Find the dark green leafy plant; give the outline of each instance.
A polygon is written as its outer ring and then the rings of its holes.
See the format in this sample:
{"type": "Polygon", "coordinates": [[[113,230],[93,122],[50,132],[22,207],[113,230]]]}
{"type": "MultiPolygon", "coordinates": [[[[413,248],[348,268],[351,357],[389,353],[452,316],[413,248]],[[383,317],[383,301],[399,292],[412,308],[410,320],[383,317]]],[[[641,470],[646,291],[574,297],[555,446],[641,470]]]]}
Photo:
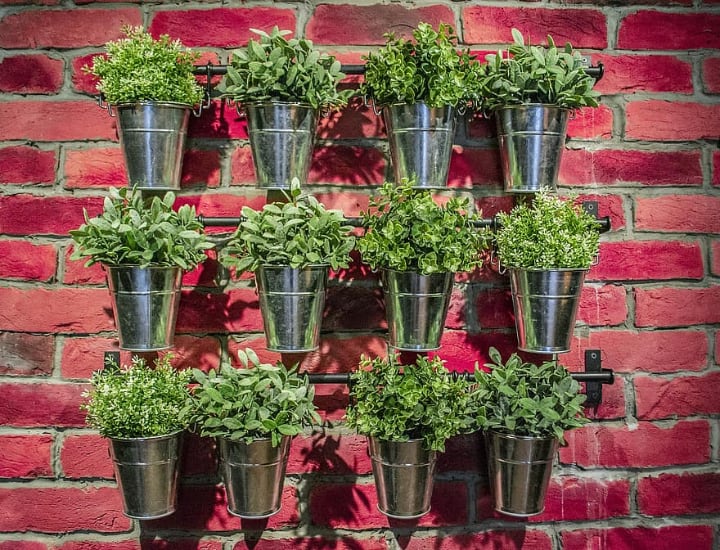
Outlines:
{"type": "Polygon", "coordinates": [[[313,47],[313,43],[308,39],[284,38],[292,31],[282,30],[275,26],[270,34],[260,30],[250,29],[259,36],[259,41],[250,39],[246,48],[233,50],[231,61],[226,75],[217,88],[224,96],[241,103],[265,101],[275,101],[307,103],[316,109],[336,109],[345,106],[353,90],[338,91],[338,83],[346,76],[341,71],[341,63],[332,56],[321,53],[313,47]]]}
{"type": "Polygon", "coordinates": [[[304,427],[321,421],[313,403],[314,387],[309,384],[307,377],[298,375],[296,366],[288,369],[281,362],[274,365],[262,364],[252,349],[237,352],[243,367],[238,369],[224,364],[219,371],[213,370],[206,374],[199,370],[193,370],[194,378],[198,385],[184,413],[191,426],[195,426],[203,436],[228,438],[234,441],[242,440],[249,444],[255,439],[271,438],[273,446],[278,446],[283,436],[294,436],[302,433],[304,427]]]}
{"type": "Polygon", "coordinates": [[[200,54],[187,49],[177,40],[171,40],[168,35],[162,35],[156,40],[141,27],[124,26],[123,31],[127,37],[106,44],[107,56],[97,56],[93,58],[92,65],[86,65],[83,70],[99,79],[97,89],[109,104],[128,103],[143,101],[153,101],[174,102],[192,105],[200,103],[203,97],[203,89],[197,82],[193,73],[194,63],[200,54]]]}
{"type": "Polygon", "coordinates": [[[292,185],[287,203],[269,203],[259,212],[247,207],[241,209],[244,219],[222,252],[220,260],[223,264],[234,267],[239,271],[253,271],[262,265],[288,265],[294,268],[303,268],[312,265],[327,264],[335,270],[349,265],[350,253],[354,246],[355,240],[351,233],[352,227],[345,225],[341,211],[328,210],[311,195],[302,193],[296,179],[292,185]]]}
{"type": "Polygon", "coordinates": [[[497,217],[500,226],[495,235],[498,257],[503,266],[513,268],[544,269],[588,269],[599,253],[599,224],[596,219],[571,200],[564,200],[544,190],[535,194],[533,204],[518,204],[508,213],[500,213],[497,217]]]}
{"type": "Polygon", "coordinates": [[[357,247],[364,261],[373,269],[383,268],[404,271],[415,270],[425,275],[433,273],[470,271],[481,263],[480,252],[487,247],[487,233],[472,224],[480,217],[469,213],[469,200],[452,197],[444,205],[436,204],[430,191],[413,188],[413,180],[403,180],[400,185],[385,183],[379,191],[380,195],[370,199],[371,210],[363,213],[363,223],[366,229],[365,234],[358,239],[357,247]]]}
{"type": "Polygon", "coordinates": [[[347,410],[347,425],[364,435],[391,441],[407,441],[411,439],[422,439],[425,447],[430,450],[443,451],[447,439],[468,430],[473,422],[468,413],[468,395],[466,382],[452,377],[438,357],[430,358],[419,355],[414,365],[400,366],[397,357],[371,359],[362,355],[358,370],[352,374],[351,403],[347,410]]]}
{"type": "Polygon", "coordinates": [[[457,38],[451,26],[441,23],[436,31],[428,23],[420,23],[413,33],[413,41],[397,37],[392,33],[385,34],[386,45],[381,49],[362,58],[366,60],[364,81],[359,88],[359,94],[372,99],[379,106],[401,103],[426,102],[430,107],[455,106],[467,102],[477,85],[476,81],[479,76],[479,64],[467,51],[459,52],[457,48],[457,38]]]}
{"type": "Polygon", "coordinates": [[[197,220],[194,207],[185,204],[176,211],[172,209],[176,195],[169,191],[162,199],[156,196],[147,204],[138,190],[111,188],[105,200],[103,214],[91,219],[84,211],[85,222],[79,229],[69,231],[76,245],[71,258],[77,260],[89,256],[86,267],[98,262],[108,265],[132,265],[140,267],[157,266],[177,266],[188,271],[206,259],[205,250],[215,246],[204,237],[202,224],[197,220]]]}
{"type": "Polygon", "coordinates": [[[80,406],[87,413],[86,423],[105,437],[120,438],[144,438],[170,434],[186,428],[187,424],[180,416],[180,412],[185,406],[190,395],[188,385],[191,375],[189,370],[178,371],[170,365],[171,355],[167,354],[157,360],[154,368],[150,367],[143,358],[132,357],[131,365],[118,367],[115,363],[110,362],[105,369],[94,372],[91,378],[92,388],[84,394],[88,400],[80,406]]]}
{"type": "Polygon", "coordinates": [[[514,42],[507,52],[500,51],[496,54],[486,56],[487,63],[482,65],[482,73],[479,79],[476,100],[485,113],[504,106],[534,103],[549,104],[564,108],[573,109],[585,106],[598,107],[599,92],[593,91],[595,80],[585,72],[585,66],[580,53],[574,50],[568,42],[561,51],[557,48],[551,36],[547,36],[547,46],[533,46],[526,43],[521,33],[516,29],[512,29],[514,42]]]}
{"type": "Polygon", "coordinates": [[[586,396],[580,393],[580,386],[563,366],[551,361],[544,362],[540,365],[525,362],[515,353],[504,364],[500,353],[491,347],[489,353],[492,363],[486,364],[491,370],[486,372],[475,367],[475,386],[471,392],[471,408],[474,412],[478,428],[523,436],[554,437],[565,445],[564,431],[582,426],[587,422],[582,405],[586,396]]]}

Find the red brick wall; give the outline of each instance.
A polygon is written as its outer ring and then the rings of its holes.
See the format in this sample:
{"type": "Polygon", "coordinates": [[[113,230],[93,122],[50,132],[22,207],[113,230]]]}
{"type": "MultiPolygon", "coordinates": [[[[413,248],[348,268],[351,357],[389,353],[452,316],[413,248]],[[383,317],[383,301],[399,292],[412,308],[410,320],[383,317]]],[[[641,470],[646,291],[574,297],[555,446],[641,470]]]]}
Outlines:
{"type": "MultiPolygon", "coordinates": [[[[445,0],[370,5],[202,0],[190,3],[34,0],[0,0],[0,421],[0,550],[183,549],[489,549],[558,550],[717,549],[720,544],[719,424],[720,404],[720,152],[720,3],[716,0],[556,0],[470,3],[445,0]],[[513,25],[537,42],[550,32],[560,43],[568,39],[608,68],[597,88],[604,94],[601,108],[579,113],[571,123],[568,147],[560,178],[562,188],[599,201],[601,215],[611,216],[613,230],[603,238],[601,259],[585,288],[573,351],[562,359],[573,369],[581,369],[584,349],[601,348],[604,365],[617,371],[617,384],[606,388],[594,423],[569,435],[569,446],[561,450],[544,514],[527,522],[506,520],[492,511],[477,435],[452,440],[442,458],[431,513],[416,523],[390,521],[378,512],[363,439],[342,427],[346,387],[318,386],[318,402],[332,428],[294,441],[282,512],[265,523],[229,517],[215,474],[211,442],[193,438],[188,445],[179,511],[168,519],[140,524],[123,517],[104,441],[85,427],[78,407],[86,379],[116,344],[102,270],[70,261],[68,230],[81,224],[83,207],[97,214],[108,186],[126,184],[113,120],[96,106],[88,80],[78,69],[126,24],[146,24],[154,33],[167,32],[204,52],[204,59],[226,63],[230,49],[246,43],[249,28],[277,25],[307,36],[348,63],[355,62],[393,25],[450,22],[473,49],[485,52],[509,41],[513,25]]],[[[255,188],[245,126],[232,109],[216,104],[193,122],[179,201],[194,204],[205,216],[237,215],[242,205],[261,206],[265,197],[255,188]]],[[[215,267],[210,261],[186,278],[176,351],[185,364],[210,368],[243,346],[264,347],[256,294],[245,278],[221,290],[212,283],[215,267]]],[[[327,204],[356,216],[389,169],[382,123],[371,111],[356,104],[322,125],[309,188],[327,204]]],[[[494,345],[507,354],[516,346],[506,279],[489,271],[459,280],[440,355],[455,369],[469,370],[494,345]]],[[[383,316],[373,278],[355,265],[331,291],[320,352],[303,360],[317,371],[351,371],[362,351],[383,349],[383,316]]],[[[491,215],[512,203],[503,193],[492,127],[479,121],[459,130],[449,184],[491,215]]]]}

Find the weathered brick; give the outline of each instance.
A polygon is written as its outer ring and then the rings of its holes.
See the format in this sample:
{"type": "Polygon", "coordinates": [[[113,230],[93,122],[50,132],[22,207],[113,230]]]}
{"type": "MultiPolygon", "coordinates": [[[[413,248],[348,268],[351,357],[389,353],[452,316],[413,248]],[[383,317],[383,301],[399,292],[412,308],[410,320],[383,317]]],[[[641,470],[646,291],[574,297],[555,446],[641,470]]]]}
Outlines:
{"type": "Polygon", "coordinates": [[[712,184],[715,186],[720,186],[720,152],[715,151],[713,154],[713,167],[712,184]]]}
{"type": "MultiPolygon", "coordinates": [[[[247,206],[257,210],[262,208],[266,202],[264,194],[260,192],[249,192],[242,196],[222,194],[216,194],[212,192],[206,192],[200,195],[181,195],[176,198],[175,209],[186,204],[194,206],[198,215],[202,214],[207,217],[212,217],[217,216],[222,217],[231,216],[229,217],[239,216],[241,211],[242,207],[247,206]]],[[[223,231],[228,231],[224,227],[223,231]]]]}
{"type": "Polygon", "coordinates": [[[622,242],[603,242],[600,246],[600,261],[592,267],[588,275],[588,280],[637,280],[702,279],[704,274],[702,245],[698,242],[668,241],[624,241],[622,242]]]}
{"type": "Polygon", "coordinates": [[[177,321],[176,331],[180,333],[185,332],[209,332],[224,331],[237,332],[258,331],[262,330],[262,323],[257,295],[253,289],[238,289],[224,292],[219,294],[194,291],[183,291],[177,321]]]}
{"type": "Polygon", "coordinates": [[[63,82],[63,61],[38,54],[7,57],[0,62],[0,91],[14,93],[41,94],[53,94],[59,91],[63,82]]]}
{"type": "Polygon", "coordinates": [[[116,140],[116,135],[113,120],[92,101],[9,101],[0,103],[0,117],[5,122],[0,128],[0,140],[64,141],[83,140],[116,140]]]}
{"type": "Polygon", "coordinates": [[[599,216],[609,218],[611,232],[619,232],[626,227],[626,223],[624,209],[624,200],[622,196],[618,195],[600,195],[584,193],[578,196],[578,200],[582,202],[589,201],[594,201],[598,203],[599,216]]]}
{"type": "Polygon", "coordinates": [[[218,151],[214,150],[205,150],[191,149],[185,151],[183,159],[181,182],[181,186],[192,186],[200,184],[210,187],[217,187],[220,182],[220,155],[218,151]]]}
{"type": "Polygon", "coordinates": [[[0,177],[0,183],[21,184],[52,184],[55,180],[56,153],[51,150],[41,150],[34,147],[22,145],[23,146],[13,146],[0,148],[0,163],[3,167],[0,177]]]}
{"type": "Polygon", "coordinates": [[[706,375],[692,376],[681,376],[673,378],[636,377],[634,381],[636,395],[637,417],[643,419],[658,419],[681,416],[710,415],[720,413],[720,406],[717,399],[717,392],[720,388],[720,373],[712,372],[706,375]]]}
{"type": "Polygon", "coordinates": [[[232,550],[248,550],[251,548],[254,550],[294,550],[298,548],[324,548],[336,550],[386,550],[387,546],[384,538],[361,538],[353,535],[341,536],[336,536],[299,537],[292,539],[262,539],[256,542],[248,540],[237,543],[232,550]]]}
{"type": "Polygon", "coordinates": [[[0,374],[15,376],[47,376],[52,373],[54,344],[52,336],[38,335],[16,332],[1,332],[0,337],[0,374]]]}
{"type": "Polygon", "coordinates": [[[328,289],[326,300],[326,314],[323,319],[323,329],[335,331],[365,329],[376,329],[385,326],[385,312],[382,300],[382,292],[379,288],[357,287],[332,287],[328,289]],[[363,315],[357,315],[361,310],[363,315]]]}
{"type": "Polygon", "coordinates": [[[720,15],[709,13],[679,13],[649,10],[642,10],[626,15],[620,22],[617,47],[621,49],[638,50],[685,50],[711,48],[720,48],[720,39],[716,31],[720,24],[720,15]]]}
{"type": "Polygon", "coordinates": [[[238,114],[236,107],[224,101],[212,101],[209,107],[203,110],[202,116],[198,117],[190,117],[188,129],[188,137],[192,138],[231,139],[248,139],[247,124],[245,117],[238,114]]]}
{"type": "Polygon", "coordinates": [[[720,104],[707,104],[650,99],[652,100],[634,101],[627,104],[626,109],[626,122],[625,135],[627,139],[636,140],[666,141],[666,142],[702,139],[715,139],[720,132],[720,104]]]}
{"type": "MultiPolygon", "coordinates": [[[[373,107],[366,105],[362,98],[352,98],[346,107],[338,112],[333,113],[329,116],[323,117],[318,121],[317,137],[321,139],[331,139],[335,140],[346,139],[375,138],[380,139],[385,138],[386,134],[383,118],[375,113],[373,107]]],[[[362,64],[364,61],[357,60],[356,63],[362,64]]]]}
{"type": "Polygon", "coordinates": [[[465,534],[444,535],[439,537],[416,534],[412,536],[402,536],[398,538],[404,550],[460,550],[464,549],[485,550],[520,548],[524,550],[552,550],[553,544],[549,535],[541,530],[522,527],[524,528],[518,529],[496,530],[465,534]]]}
{"type": "Polygon", "coordinates": [[[113,467],[108,448],[108,440],[95,434],[75,434],[64,436],[60,453],[60,461],[64,477],[70,479],[96,478],[113,479],[113,467]]]}
{"type": "Polygon", "coordinates": [[[254,185],[257,182],[251,150],[249,145],[238,147],[233,151],[231,158],[231,180],[232,184],[254,185]]]}
{"type": "Polygon", "coordinates": [[[467,147],[460,148],[456,147],[452,153],[448,177],[448,187],[471,187],[475,185],[494,185],[499,187],[503,181],[499,152],[495,149],[479,149],[467,147]]]}
{"type": "Polygon", "coordinates": [[[52,435],[46,434],[39,435],[0,435],[0,478],[32,478],[53,476],[53,471],[51,457],[53,441],[52,435]]]}
{"type": "Polygon", "coordinates": [[[593,53],[591,57],[593,65],[601,63],[606,67],[603,77],[593,88],[603,95],[622,94],[628,94],[638,92],[670,92],[688,94],[693,93],[692,72],[692,67],[689,62],[670,55],[620,55],[598,54],[593,53]]]}
{"type": "Polygon", "coordinates": [[[324,474],[345,475],[351,474],[366,475],[372,472],[371,461],[367,452],[367,441],[365,437],[357,435],[336,435],[318,433],[310,437],[299,437],[294,439],[291,449],[287,469],[287,474],[297,474],[315,472],[324,474]]]}
{"type": "MultiPolygon", "coordinates": [[[[140,550],[160,548],[162,546],[153,546],[152,543],[142,543],[139,541],[128,541],[110,542],[105,540],[99,541],[81,541],[69,541],[64,543],[60,546],[54,547],[53,550],[140,550]]],[[[157,544],[161,542],[159,540],[157,544]]]]}
{"type": "Polygon", "coordinates": [[[635,201],[635,226],[637,230],[658,231],[668,231],[684,233],[720,233],[720,198],[706,195],[665,195],[656,197],[638,197],[635,201]]]}
{"type": "Polygon", "coordinates": [[[57,265],[57,253],[54,245],[38,245],[25,241],[18,241],[2,240],[0,244],[0,278],[47,282],[54,278],[57,265]]]}
{"type": "Polygon", "coordinates": [[[85,414],[81,412],[80,407],[82,400],[81,395],[85,388],[78,384],[64,384],[0,383],[4,398],[0,403],[0,420],[2,424],[21,427],[38,427],[63,426],[67,427],[84,426],[85,414]]]}
{"type": "Polygon", "coordinates": [[[89,267],[85,267],[88,258],[84,258],[79,260],[71,260],[70,257],[73,251],[73,246],[69,246],[65,251],[64,258],[64,268],[62,278],[63,284],[103,284],[106,280],[106,273],[101,263],[96,263],[89,267]]]}
{"type": "Polygon", "coordinates": [[[636,305],[635,320],[635,325],[639,327],[678,327],[699,324],[707,324],[720,323],[720,286],[713,286],[708,288],[676,288],[668,287],[647,289],[637,288],[634,292],[636,305]]]}
{"type": "Polygon", "coordinates": [[[115,187],[128,186],[128,181],[122,152],[119,147],[109,148],[104,147],[89,149],[67,150],[65,157],[64,170],[65,188],[115,187]]]}
{"type": "Polygon", "coordinates": [[[720,57],[711,57],[704,60],[702,66],[703,90],[707,93],[715,94],[720,93],[720,57]]]}
{"type": "Polygon", "coordinates": [[[714,240],[711,244],[711,273],[715,275],[720,275],[720,240],[714,240]]]}
{"type": "Polygon", "coordinates": [[[325,193],[318,193],[314,195],[326,208],[340,210],[347,217],[358,217],[362,211],[368,211],[369,196],[365,194],[355,193],[350,191],[341,193],[329,191],[325,193]]]}
{"type": "Polygon", "coordinates": [[[176,335],[174,344],[171,352],[174,356],[172,363],[176,368],[199,368],[206,371],[210,369],[219,367],[221,352],[221,344],[217,339],[209,336],[201,337],[186,335],[176,335]]]}
{"type": "MultiPolygon", "coordinates": [[[[623,0],[623,5],[677,5],[690,6],[693,4],[692,0],[623,0]]],[[[562,4],[590,4],[598,6],[617,6],[618,0],[551,0],[551,3],[562,4]]]]}
{"type": "Polygon", "coordinates": [[[385,160],[382,152],[374,148],[342,146],[330,146],[326,147],[316,147],[314,151],[308,181],[314,183],[351,184],[357,185],[372,184],[381,184],[385,179],[385,160]]]}
{"type": "Polygon", "coordinates": [[[678,548],[691,548],[695,550],[710,550],[713,546],[713,528],[708,525],[683,525],[685,526],[647,527],[632,527],[624,528],[620,527],[603,530],[597,529],[581,529],[574,531],[563,531],[562,536],[563,550],[599,550],[603,549],[624,550],[674,550],[678,548]]]}
{"type": "Polygon", "coordinates": [[[83,71],[83,67],[92,65],[93,58],[100,54],[96,53],[92,53],[74,58],[71,63],[72,71],[72,75],[71,79],[73,87],[77,92],[84,93],[90,95],[97,96],[98,92],[96,87],[97,83],[97,78],[94,76],[83,71]]]}
{"type": "Polygon", "coordinates": [[[490,360],[488,354],[488,349],[492,346],[499,350],[503,357],[509,356],[513,352],[517,351],[517,340],[515,332],[483,332],[476,335],[461,331],[445,330],[441,340],[441,347],[438,353],[442,359],[446,361],[446,366],[450,371],[465,372],[473,372],[476,362],[482,365],[490,360]]]}
{"type": "Polygon", "coordinates": [[[477,465],[484,460],[484,445],[481,434],[478,432],[468,434],[464,434],[452,437],[446,441],[445,451],[438,453],[438,459],[436,472],[440,473],[451,472],[473,472],[477,469],[477,465]]]}
{"type": "Polygon", "coordinates": [[[512,306],[512,300],[509,288],[491,288],[479,290],[474,297],[477,321],[481,329],[508,328],[515,327],[512,306]]]}
{"type": "Polygon", "coordinates": [[[598,286],[590,284],[584,284],[578,309],[577,320],[592,326],[610,326],[622,324],[626,320],[628,313],[626,298],[626,290],[620,285],[608,285],[598,286]]]}
{"type": "Polygon", "coordinates": [[[612,137],[613,115],[612,109],[605,105],[601,105],[596,108],[583,108],[577,111],[574,117],[568,121],[568,125],[567,134],[570,139],[609,139],[612,137]]]}
{"type": "Polygon", "coordinates": [[[77,228],[84,222],[83,209],[86,209],[91,217],[99,214],[102,210],[102,199],[93,197],[78,198],[72,197],[42,197],[25,194],[0,197],[0,232],[11,235],[55,235],[66,236],[68,231],[77,228]]]}
{"type": "Polygon", "coordinates": [[[630,512],[630,484],[628,480],[600,480],[589,478],[582,478],[567,476],[562,476],[553,479],[548,488],[545,501],[545,510],[541,515],[534,517],[531,521],[564,521],[597,520],[627,516],[630,512]]]}
{"type": "Polygon", "coordinates": [[[718,497],[720,497],[720,476],[714,473],[687,473],[678,475],[674,474],[663,474],[641,478],[638,484],[638,502],[641,513],[655,516],[713,514],[720,512],[718,497]]]}

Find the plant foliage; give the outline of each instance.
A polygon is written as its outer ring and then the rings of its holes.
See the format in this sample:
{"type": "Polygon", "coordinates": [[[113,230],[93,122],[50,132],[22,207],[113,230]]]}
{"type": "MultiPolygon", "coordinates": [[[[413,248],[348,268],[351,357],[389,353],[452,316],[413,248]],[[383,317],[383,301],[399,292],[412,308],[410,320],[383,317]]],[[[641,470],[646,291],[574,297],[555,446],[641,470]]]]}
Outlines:
{"type": "Polygon", "coordinates": [[[265,101],[277,101],[306,103],[317,109],[335,109],[344,106],[353,90],[338,91],[338,83],[346,76],[341,71],[341,63],[333,56],[322,53],[315,49],[311,40],[285,37],[292,32],[274,27],[270,34],[260,30],[251,29],[259,36],[259,40],[250,40],[245,48],[234,50],[225,76],[218,87],[223,96],[242,103],[265,101]]]}
{"type": "Polygon", "coordinates": [[[581,426],[587,422],[582,405],[586,396],[580,393],[580,386],[563,366],[551,361],[544,362],[540,365],[525,362],[515,353],[504,364],[500,353],[494,348],[490,348],[489,354],[492,361],[484,366],[491,368],[490,373],[475,367],[475,385],[471,392],[471,406],[480,429],[525,436],[554,437],[565,445],[564,431],[581,426]]]}
{"type": "Polygon", "coordinates": [[[571,200],[564,200],[544,190],[535,194],[533,204],[518,204],[508,213],[500,213],[497,217],[500,226],[495,235],[498,257],[503,265],[513,268],[544,269],[588,269],[599,253],[599,224],[596,219],[571,200]]]}
{"type": "Polygon", "coordinates": [[[147,205],[140,192],[126,188],[111,188],[104,202],[103,214],[91,219],[84,211],[85,223],[70,233],[76,245],[72,256],[74,260],[89,257],[86,267],[98,262],[108,265],[132,265],[140,267],[157,266],[177,266],[188,271],[206,259],[205,251],[214,245],[204,237],[202,224],[197,220],[194,207],[185,204],[176,211],[172,209],[176,196],[171,192],[166,193],[162,199],[156,196],[151,199],[147,205]]]}
{"type": "Polygon", "coordinates": [[[86,65],[83,70],[99,79],[97,89],[110,104],[150,101],[174,102],[192,105],[200,103],[203,97],[203,88],[197,82],[193,73],[194,63],[198,58],[199,54],[183,47],[179,40],[171,40],[168,35],[162,35],[156,40],[141,27],[123,26],[126,37],[106,44],[107,55],[93,57],[92,65],[86,65]]]}
{"type": "Polygon", "coordinates": [[[364,235],[358,239],[357,247],[366,263],[373,269],[383,268],[404,271],[415,270],[425,275],[433,273],[468,271],[481,264],[480,252],[487,247],[486,232],[477,228],[472,224],[480,217],[469,213],[469,200],[456,197],[451,198],[443,205],[436,203],[430,191],[414,188],[412,180],[404,179],[398,186],[386,182],[381,188],[379,196],[371,198],[369,211],[363,213],[364,235]]]}
{"type": "Polygon", "coordinates": [[[94,372],[91,378],[92,388],[83,395],[88,399],[80,407],[87,412],[86,421],[88,425],[98,430],[103,437],[124,438],[143,438],[170,434],[186,428],[187,424],[180,416],[180,412],[185,406],[190,395],[188,385],[191,374],[190,370],[177,371],[170,363],[171,355],[167,354],[157,360],[154,368],[150,367],[145,360],[136,356],[132,358],[130,366],[118,366],[110,361],[105,369],[94,372]]]}
{"type": "Polygon", "coordinates": [[[283,436],[294,436],[302,433],[304,427],[321,421],[313,403],[314,387],[309,384],[307,377],[298,375],[296,366],[289,369],[279,362],[275,365],[261,363],[252,348],[237,352],[244,368],[236,368],[226,365],[221,366],[220,371],[212,370],[207,374],[199,370],[193,370],[195,380],[198,384],[185,412],[191,425],[196,427],[202,436],[224,437],[234,441],[242,440],[249,444],[255,439],[271,438],[273,446],[278,446],[283,436]]]}

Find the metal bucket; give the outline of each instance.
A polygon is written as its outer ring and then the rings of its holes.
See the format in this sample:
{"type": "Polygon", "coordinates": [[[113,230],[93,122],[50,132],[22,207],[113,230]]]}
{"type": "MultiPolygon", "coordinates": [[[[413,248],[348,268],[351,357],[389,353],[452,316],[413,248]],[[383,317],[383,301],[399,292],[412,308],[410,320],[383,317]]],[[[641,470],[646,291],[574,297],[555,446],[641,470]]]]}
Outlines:
{"type": "Polygon", "coordinates": [[[153,267],[141,268],[134,266],[105,266],[107,273],[107,279],[112,298],[112,306],[119,339],[119,347],[126,350],[137,351],[152,351],[172,348],[181,288],[182,270],[178,267],[153,267]]]}
{"type": "Polygon", "coordinates": [[[417,188],[446,188],[450,161],[455,134],[456,112],[455,108],[450,106],[440,107],[430,107],[421,102],[413,104],[397,104],[384,107],[382,111],[388,137],[395,182],[399,183],[403,178],[413,178],[417,188]]]}
{"type": "Polygon", "coordinates": [[[266,265],[259,268],[255,273],[261,311],[267,343],[267,350],[291,353],[312,351],[319,347],[319,336],[324,308],[326,287],[329,268],[325,265],[321,265],[298,269],[285,266],[274,266],[266,265]]]}
{"type": "Polygon", "coordinates": [[[485,435],[490,484],[494,497],[496,510],[507,515],[519,517],[533,516],[543,512],[545,497],[552,471],[553,463],[558,446],[558,439],[521,436],[505,434],[490,430],[485,435]]]}
{"type": "Polygon", "coordinates": [[[564,150],[569,110],[541,104],[531,104],[500,108],[495,111],[498,141],[504,178],[505,191],[517,193],[534,193],[543,188],[555,189],[563,150],[564,150]]]}
{"type": "Polygon", "coordinates": [[[545,353],[563,353],[569,351],[586,270],[580,269],[538,270],[510,269],[510,279],[519,349],[523,351],[545,353]]]}
{"type": "Polygon", "coordinates": [[[381,282],[384,290],[386,314],[388,327],[389,345],[397,350],[420,351],[439,349],[449,305],[454,276],[454,273],[442,273],[423,275],[413,271],[397,271],[388,269],[381,272],[381,282]]]}
{"type": "Polygon", "coordinates": [[[154,519],[172,514],[175,510],[177,498],[177,485],[182,447],[183,431],[167,435],[145,438],[109,438],[111,455],[116,480],[122,495],[125,516],[137,519],[154,519]]]}
{"type": "Polygon", "coordinates": [[[291,438],[285,435],[277,447],[273,447],[270,439],[258,439],[249,444],[242,441],[232,441],[226,438],[218,438],[219,448],[220,469],[226,490],[229,513],[240,517],[256,519],[269,517],[280,510],[286,467],[291,438]]]}
{"type": "Polygon", "coordinates": [[[368,436],[368,442],[378,501],[378,509],[390,518],[409,519],[420,517],[429,511],[432,493],[437,452],[424,449],[422,440],[416,439],[404,442],[382,440],[368,436]]]}
{"type": "Polygon", "coordinates": [[[297,103],[264,102],[243,104],[242,108],[245,112],[248,123],[248,131],[251,149],[256,174],[257,188],[289,189],[293,178],[297,178],[302,186],[306,183],[312,157],[317,123],[317,111],[309,105],[297,103]]]}
{"type": "Polygon", "coordinates": [[[191,107],[185,104],[162,102],[139,102],[137,103],[124,103],[116,105],[120,141],[124,156],[129,184],[144,190],[176,190],[180,188],[183,155],[191,107]]]}

